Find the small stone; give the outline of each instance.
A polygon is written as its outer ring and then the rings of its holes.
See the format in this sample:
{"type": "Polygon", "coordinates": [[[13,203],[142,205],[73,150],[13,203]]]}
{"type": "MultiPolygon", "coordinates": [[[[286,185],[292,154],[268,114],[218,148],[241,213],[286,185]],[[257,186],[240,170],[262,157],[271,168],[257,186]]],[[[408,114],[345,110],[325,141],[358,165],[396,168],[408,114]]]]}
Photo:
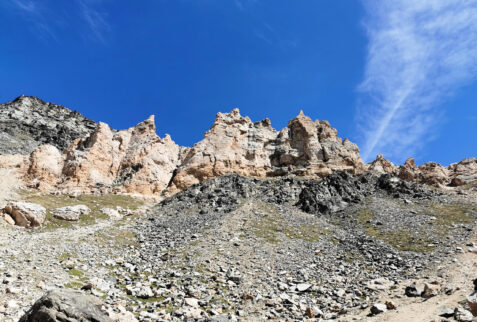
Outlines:
{"type": "Polygon", "coordinates": [[[422,287],[415,284],[408,286],[405,289],[405,295],[409,297],[420,297],[424,290],[422,287]]]}
{"type": "Polygon", "coordinates": [[[440,289],[441,289],[439,285],[435,285],[426,283],[424,286],[424,291],[423,291],[421,296],[424,298],[430,298],[436,296],[440,293],[440,289]]]}
{"type": "Polygon", "coordinates": [[[462,308],[456,308],[454,312],[454,316],[457,321],[464,322],[471,322],[473,321],[473,317],[472,313],[462,308]]]}
{"type": "Polygon", "coordinates": [[[19,294],[21,291],[21,289],[13,287],[7,287],[6,292],[8,294],[19,294]]]}
{"type": "Polygon", "coordinates": [[[302,284],[297,284],[296,286],[296,290],[299,292],[304,292],[308,290],[313,285],[306,283],[300,283],[302,284]]]}
{"type": "Polygon", "coordinates": [[[138,291],[136,296],[140,298],[146,299],[150,298],[154,296],[154,294],[150,287],[147,286],[142,288],[138,291]]]}
{"type": "Polygon", "coordinates": [[[394,310],[398,307],[397,306],[393,301],[389,300],[385,302],[386,308],[389,310],[394,310]]]}
{"type": "Polygon", "coordinates": [[[454,316],[454,309],[446,307],[444,308],[440,311],[439,316],[447,318],[449,318],[453,316],[454,316]]]}
{"type": "Polygon", "coordinates": [[[190,306],[195,308],[199,307],[199,304],[197,299],[193,298],[185,298],[184,300],[185,304],[189,305],[190,306]]]}
{"type": "Polygon", "coordinates": [[[10,300],[6,303],[5,307],[8,308],[16,308],[18,307],[18,303],[14,300],[10,300]]]}
{"type": "Polygon", "coordinates": [[[467,299],[467,303],[469,306],[470,310],[474,316],[477,316],[477,292],[471,295],[467,296],[466,301],[467,299]]]}
{"type": "Polygon", "coordinates": [[[387,311],[387,306],[384,304],[380,303],[376,303],[375,305],[374,303],[370,310],[372,315],[376,315],[387,311]]]}
{"type": "Polygon", "coordinates": [[[315,313],[313,309],[311,307],[307,307],[305,311],[305,316],[307,316],[309,318],[313,318],[315,317],[315,313]]]}

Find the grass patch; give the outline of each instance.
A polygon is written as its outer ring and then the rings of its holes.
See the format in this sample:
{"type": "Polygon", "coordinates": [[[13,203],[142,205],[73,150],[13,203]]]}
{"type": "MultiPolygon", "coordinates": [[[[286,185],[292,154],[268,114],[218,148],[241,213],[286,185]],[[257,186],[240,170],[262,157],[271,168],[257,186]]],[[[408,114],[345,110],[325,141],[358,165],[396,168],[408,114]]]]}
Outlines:
{"type": "Polygon", "coordinates": [[[304,224],[295,226],[290,224],[280,213],[279,209],[269,204],[259,204],[258,209],[265,213],[261,216],[259,215],[255,218],[251,220],[251,225],[252,231],[256,237],[262,238],[272,244],[276,244],[280,242],[282,236],[294,240],[301,240],[309,242],[317,242],[321,237],[331,235],[331,230],[320,227],[314,224],[304,224]]]}
{"type": "Polygon", "coordinates": [[[137,297],[130,295],[128,295],[129,298],[135,301],[140,302],[144,304],[148,303],[152,303],[161,302],[165,300],[165,298],[163,297],[151,297],[146,299],[137,297]]]}
{"type": "Polygon", "coordinates": [[[63,254],[59,255],[57,259],[61,262],[68,260],[68,259],[76,257],[74,254],[68,253],[61,253],[63,254]]]}
{"type": "Polygon", "coordinates": [[[134,246],[136,247],[140,245],[138,244],[136,234],[128,230],[112,227],[106,231],[98,231],[91,235],[91,238],[95,241],[97,245],[105,245],[112,244],[113,247],[134,246]]]}
{"type": "Polygon", "coordinates": [[[363,228],[366,235],[374,237],[385,242],[394,248],[400,251],[425,252],[430,252],[434,250],[434,246],[429,246],[432,242],[428,238],[420,236],[425,236],[425,232],[413,231],[407,228],[399,229],[393,231],[389,231],[379,228],[371,223],[371,221],[375,216],[370,208],[362,208],[355,213],[355,218],[363,228]]]}
{"type": "Polygon", "coordinates": [[[78,270],[73,268],[72,270],[71,268],[68,272],[70,275],[80,278],[84,275],[83,272],[82,272],[78,270]]]}
{"type": "Polygon", "coordinates": [[[36,203],[44,206],[47,210],[47,215],[43,230],[54,230],[60,228],[67,228],[78,225],[90,225],[95,223],[97,219],[108,219],[108,216],[104,215],[100,210],[103,208],[115,208],[119,206],[126,209],[127,208],[134,210],[143,205],[143,201],[128,196],[108,194],[110,195],[81,195],[75,198],[71,198],[66,195],[55,195],[26,191],[21,191],[21,197],[24,201],[36,203]],[[52,209],[68,206],[81,205],[79,204],[85,205],[91,209],[91,213],[87,215],[81,215],[78,222],[71,222],[54,218],[51,213],[52,209]]]}
{"type": "Polygon", "coordinates": [[[64,285],[66,288],[75,289],[80,289],[83,285],[82,283],[76,282],[73,281],[73,282],[68,283],[64,285]]]}
{"type": "Polygon", "coordinates": [[[453,203],[448,204],[430,204],[427,209],[420,214],[428,215],[436,217],[436,224],[444,228],[447,227],[458,224],[470,224],[474,222],[476,218],[477,206],[473,205],[453,203]]]}

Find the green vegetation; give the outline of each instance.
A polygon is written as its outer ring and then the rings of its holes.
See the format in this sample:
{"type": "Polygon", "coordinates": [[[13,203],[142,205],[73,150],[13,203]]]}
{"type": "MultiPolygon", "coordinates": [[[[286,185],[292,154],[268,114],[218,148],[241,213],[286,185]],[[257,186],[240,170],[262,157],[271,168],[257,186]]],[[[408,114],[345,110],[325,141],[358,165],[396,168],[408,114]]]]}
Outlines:
{"type": "Polygon", "coordinates": [[[74,254],[68,253],[62,253],[59,257],[58,255],[58,260],[61,262],[68,260],[68,259],[76,257],[74,254]]]}
{"type": "Polygon", "coordinates": [[[475,221],[477,212],[477,207],[473,205],[455,203],[443,204],[438,204],[429,202],[422,211],[422,207],[417,208],[419,215],[434,216],[435,220],[430,222],[433,224],[426,231],[412,230],[408,227],[400,227],[393,231],[389,231],[379,226],[372,225],[371,221],[375,216],[370,208],[363,208],[357,211],[355,218],[362,227],[367,235],[372,236],[385,242],[397,249],[401,251],[426,252],[433,251],[432,240],[428,236],[434,236],[438,238],[442,238],[448,236],[453,226],[461,224],[470,224],[475,221]]]}
{"type": "Polygon", "coordinates": [[[83,272],[80,271],[74,268],[72,270],[71,268],[68,272],[70,275],[80,278],[84,275],[83,272]]]}
{"type": "Polygon", "coordinates": [[[420,213],[421,214],[428,215],[436,217],[436,225],[440,227],[446,231],[448,227],[453,225],[460,224],[469,224],[473,222],[476,218],[477,210],[477,206],[473,205],[463,204],[452,203],[448,204],[430,204],[426,210],[420,213]]]}
{"type": "Polygon", "coordinates": [[[124,246],[139,246],[135,233],[125,229],[121,229],[116,227],[111,227],[107,230],[95,232],[90,238],[98,245],[108,245],[108,247],[118,247],[120,248],[124,246]]]}
{"type": "Polygon", "coordinates": [[[380,229],[379,226],[375,226],[370,222],[375,216],[370,208],[362,208],[356,213],[355,218],[363,228],[366,235],[374,237],[385,242],[400,251],[425,252],[429,252],[434,250],[434,246],[429,246],[432,242],[427,238],[423,236],[426,234],[418,231],[412,231],[408,228],[400,228],[393,231],[388,231],[384,229],[380,229]]]}
{"type": "Polygon", "coordinates": [[[73,282],[68,283],[64,285],[67,288],[75,289],[79,289],[84,285],[81,283],[77,282],[73,281],[73,282]]]}
{"type": "Polygon", "coordinates": [[[54,230],[60,228],[66,228],[71,227],[74,225],[87,225],[94,224],[97,219],[105,219],[109,218],[100,211],[103,208],[115,208],[119,206],[123,208],[127,208],[134,210],[143,205],[143,202],[128,196],[116,195],[81,195],[76,198],[72,198],[66,195],[54,195],[42,193],[33,193],[29,191],[22,191],[21,196],[24,201],[32,202],[44,206],[47,210],[47,216],[43,230],[54,230]],[[54,218],[51,213],[51,210],[61,207],[78,205],[82,204],[87,206],[91,209],[91,213],[87,215],[81,215],[79,221],[74,223],[54,218]]]}

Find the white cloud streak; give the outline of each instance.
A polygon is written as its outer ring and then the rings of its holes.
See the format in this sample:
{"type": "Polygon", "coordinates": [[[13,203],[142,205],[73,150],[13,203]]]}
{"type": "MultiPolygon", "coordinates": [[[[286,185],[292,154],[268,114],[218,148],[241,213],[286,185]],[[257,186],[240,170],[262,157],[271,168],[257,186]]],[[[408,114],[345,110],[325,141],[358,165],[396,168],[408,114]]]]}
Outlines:
{"type": "Polygon", "coordinates": [[[477,0],[363,0],[366,11],[364,23],[369,40],[364,79],[360,86],[360,100],[358,108],[358,118],[364,141],[361,145],[363,159],[370,161],[378,153],[382,153],[387,157],[401,162],[406,157],[419,150],[434,134],[433,128],[437,125],[443,112],[442,103],[459,88],[477,76],[477,0]]]}
{"type": "Polygon", "coordinates": [[[104,43],[106,39],[105,40],[105,36],[111,29],[109,24],[106,20],[103,14],[102,14],[92,6],[87,3],[83,0],[78,0],[81,8],[82,17],[89,27],[94,37],[98,40],[104,43]]]}
{"type": "Polygon", "coordinates": [[[70,14],[68,18],[60,16],[57,9],[62,6],[53,1],[42,1],[42,2],[30,0],[0,0],[10,8],[15,9],[23,18],[29,22],[37,34],[43,38],[51,38],[55,39],[59,29],[71,24],[76,20],[75,26],[78,32],[84,37],[105,43],[109,32],[111,31],[111,27],[107,20],[105,15],[96,8],[103,0],[76,0],[69,3],[78,10],[71,10],[71,6],[68,10],[62,8],[70,14]]]}

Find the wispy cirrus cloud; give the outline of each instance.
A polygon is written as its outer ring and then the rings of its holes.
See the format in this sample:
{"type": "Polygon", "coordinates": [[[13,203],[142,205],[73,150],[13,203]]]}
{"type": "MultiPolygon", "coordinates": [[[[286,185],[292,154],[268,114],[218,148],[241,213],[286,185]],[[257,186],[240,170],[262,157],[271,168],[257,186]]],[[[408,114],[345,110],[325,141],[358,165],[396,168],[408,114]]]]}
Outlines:
{"type": "Polygon", "coordinates": [[[58,4],[58,2],[49,0],[44,1],[24,0],[3,0],[2,4],[18,13],[29,22],[37,34],[43,38],[51,38],[55,39],[58,32],[66,26],[74,25],[75,29],[85,38],[96,40],[104,43],[111,28],[105,14],[99,11],[97,7],[101,4],[102,0],[75,0],[58,4]],[[63,15],[66,12],[68,16],[63,15]]]}
{"type": "Polygon", "coordinates": [[[98,40],[105,43],[105,35],[109,33],[111,29],[110,25],[107,21],[105,15],[98,11],[95,7],[83,0],[78,0],[81,10],[82,17],[91,30],[93,36],[98,40]]]}
{"type": "Polygon", "coordinates": [[[42,38],[56,38],[55,35],[47,18],[47,10],[42,3],[36,2],[32,0],[5,0],[3,3],[7,8],[15,10],[18,13],[31,25],[33,30],[42,38]]]}
{"type": "Polygon", "coordinates": [[[360,100],[358,108],[358,119],[363,136],[362,157],[366,160],[372,159],[377,153],[382,153],[391,158],[401,161],[407,156],[419,150],[433,136],[432,128],[437,125],[442,112],[442,102],[460,87],[474,78],[477,74],[477,0],[387,0],[379,1],[363,0],[366,11],[364,23],[369,40],[364,80],[359,87],[360,93],[360,100]]]}

